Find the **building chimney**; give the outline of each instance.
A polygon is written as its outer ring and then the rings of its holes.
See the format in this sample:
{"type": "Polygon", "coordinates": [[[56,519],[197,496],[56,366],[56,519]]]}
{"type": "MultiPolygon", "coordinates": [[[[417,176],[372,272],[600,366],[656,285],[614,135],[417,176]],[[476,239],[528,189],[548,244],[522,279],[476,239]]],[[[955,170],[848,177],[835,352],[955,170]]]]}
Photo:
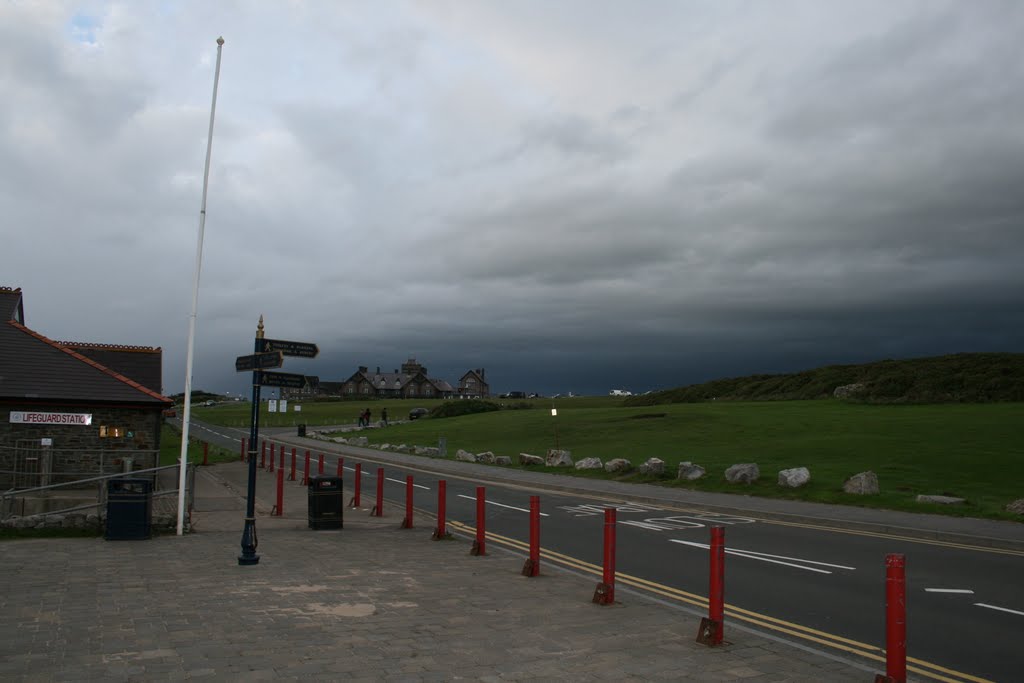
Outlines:
{"type": "Polygon", "coordinates": [[[359,366],[358,371],[361,373],[366,373],[368,370],[369,369],[365,366],[359,366]]]}
{"type": "Polygon", "coordinates": [[[379,375],[380,373],[380,366],[377,366],[376,369],[376,374],[379,375]]]}

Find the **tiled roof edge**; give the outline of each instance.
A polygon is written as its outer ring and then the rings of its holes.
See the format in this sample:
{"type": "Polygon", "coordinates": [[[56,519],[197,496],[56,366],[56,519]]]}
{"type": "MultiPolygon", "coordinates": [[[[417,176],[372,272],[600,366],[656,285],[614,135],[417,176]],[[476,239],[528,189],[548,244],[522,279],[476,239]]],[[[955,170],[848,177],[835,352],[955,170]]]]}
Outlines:
{"type": "Polygon", "coordinates": [[[131,352],[157,353],[162,351],[161,347],[151,347],[131,345],[122,345],[84,342],[64,341],[53,342],[63,347],[75,349],[86,349],[107,350],[131,352]]]}
{"type": "Polygon", "coordinates": [[[25,333],[71,356],[80,361],[92,366],[110,376],[153,398],[169,404],[174,403],[171,399],[157,393],[133,380],[118,373],[85,356],[78,353],[10,319],[6,322],[25,333]]]}

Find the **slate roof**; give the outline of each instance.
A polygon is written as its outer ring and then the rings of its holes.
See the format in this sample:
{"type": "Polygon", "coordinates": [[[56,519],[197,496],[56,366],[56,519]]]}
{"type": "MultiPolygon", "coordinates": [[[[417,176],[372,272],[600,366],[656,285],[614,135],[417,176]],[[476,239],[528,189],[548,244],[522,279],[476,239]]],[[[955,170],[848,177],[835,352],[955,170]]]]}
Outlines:
{"type": "Polygon", "coordinates": [[[121,375],[129,378],[158,393],[162,392],[162,348],[59,341],[55,343],[91,359],[121,375]]]}
{"type": "Polygon", "coordinates": [[[79,352],[66,347],[12,320],[0,321],[0,400],[20,399],[65,400],[93,403],[116,403],[149,404],[160,407],[172,404],[171,400],[79,352]]]}

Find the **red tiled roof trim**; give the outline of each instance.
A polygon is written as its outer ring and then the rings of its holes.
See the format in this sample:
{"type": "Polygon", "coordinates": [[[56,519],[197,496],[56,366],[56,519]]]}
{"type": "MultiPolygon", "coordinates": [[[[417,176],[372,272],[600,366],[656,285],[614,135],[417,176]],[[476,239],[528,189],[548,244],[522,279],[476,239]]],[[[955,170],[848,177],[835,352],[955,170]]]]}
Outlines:
{"type": "Polygon", "coordinates": [[[75,349],[86,349],[109,350],[131,352],[141,352],[156,353],[161,351],[161,347],[151,347],[128,345],[121,345],[96,343],[65,341],[55,341],[59,346],[75,349]]]}
{"type": "Polygon", "coordinates": [[[73,357],[78,360],[91,366],[149,396],[169,404],[174,404],[171,399],[161,395],[142,385],[104,366],[99,363],[76,352],[10,319],[6,322],[25,333],[73,357]]]}

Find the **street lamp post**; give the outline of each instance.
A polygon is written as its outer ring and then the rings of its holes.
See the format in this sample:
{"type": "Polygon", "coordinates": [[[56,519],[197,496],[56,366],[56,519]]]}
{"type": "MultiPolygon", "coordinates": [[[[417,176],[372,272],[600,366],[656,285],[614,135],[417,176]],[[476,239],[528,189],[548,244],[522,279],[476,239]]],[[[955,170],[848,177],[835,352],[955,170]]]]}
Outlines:
{"type": "MultiPolygon", "coordinates": [[[[260,391],[262,370],[256,365],[253,370],[252,411],[248,458],[248,478],[246,516],[241,542],[242,553],[238,558],[239,565],[253,565],[258,564],[259,560],[256,550],[258,543],[255,524],[255,497],[256,463],[260,406],[260,391]]],[[[264,324],[262,314],[259,320],[254,346],[254,353],[260,353],[264,351],[264,324]]]]}

